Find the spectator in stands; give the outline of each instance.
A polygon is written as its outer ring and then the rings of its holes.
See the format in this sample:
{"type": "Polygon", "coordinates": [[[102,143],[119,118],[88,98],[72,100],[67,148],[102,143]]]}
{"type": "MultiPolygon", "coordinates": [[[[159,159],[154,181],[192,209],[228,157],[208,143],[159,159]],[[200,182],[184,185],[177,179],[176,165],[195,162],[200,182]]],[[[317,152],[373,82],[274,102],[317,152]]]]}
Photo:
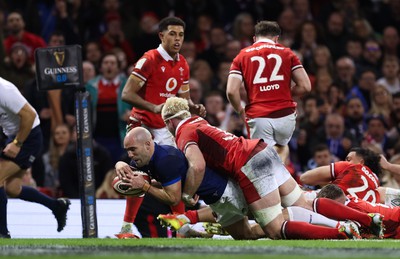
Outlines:
{"type": "Polygon", "coordinates": [[[106,27],[107,29],[103,36],[100,38],[100,42],[103,52],[110,52],[112,49],[117,47],[122,49],[125,53],[130,63],[134,63],[136,57],[134,52],[123,31],[121,27],[121,18],[118,12],[110,12],[105,15],[106,23],[106,27]]]}
{"type": "Polygon", "coordinates": [[[296,33],[299,25],[296,19],[295,13],[294,12],[292,8],[289,7],[285,9],[279,14],[277,21],[282,31],[281,35],[279,39],[280,44],[281,44],[287,47],[291,47],[295,40],[296,33]]]}
{"type": "Polygon", "coordinates": [[[310,71],[313,75],[317,76],[321,73],[329,74],[333,79],[334,75],[334,68],[332,60],[331,52],[330,52],[329,48],[324,45],[318,45],[314,50],[313,48],[312,59],[310,65],[310,71]]]}
{"type": "Polygon", "coordinates": [[[196,47],[197,53],[200,53],[207,49],[210,43],[209,34],[210,31],[214,20],[212,16],[208,14],[204,13],[197,15],[196,24],[196,26],[190,38],[192,38],[195,43],[196,47]]]}
{"type": "Polygon", "coordinates": [[[197,58],[197,54],[195,42],[193,41],[184,41],[181,48],[180,54],[184,56],[190,68],[192,66],[194,62],[197,58]]]}
{"type": "Polygon", "coordinates": [[[191,76],[195,78],[201,83],[203,90],[204,94],[212,90],[214,75],[214,74],[210,66],[207,61],[201,59],[197,59],[193,64],[191,68],[191,76]]]}
{"type": "Polygon", "coordinates": [[[46,47],[46,43],[43,38],[27,31],[25,31],[25,23],[23,18],[21,14],[17,12],[11,12],[7,18],[7,27],[9,34],[9,36],[5,38],[4,43],[5,50],[8,55],[11,53],[11,49],[14,43],[19,42],[23,43],[28,47],[29,55],[29,59],[33,64],[34,60],[34,52],[36,48],[46,47]]]}
{"type": "Polygon", "coordinates": [[[330,106],[332,112],[342,114],[343,112],[344,107],[345,99],[344,93],[342,88],[337,85],[335,81],[329,88],[328,93],[328,102],[330,106]]]}
{"type": "Polygon", "coordinates": [[[389,56],[393,56],[399,58],[400,58],[400,39],[398,30],[393,26],[386,26],[383,32],[382,39],[382,48],[384,57],[389,56]]]}
{"type": "Polygon", "coordinates": [[[42,158],[44,166],[44,182],[43,186],[46,193],[53,197],[62,197],[63,195],[60,191],[59,169],[59,165],[60,157],[64,155],[65,152],[71,141],[72,135],[71,129],[67,124],[62,124],[57,126],[52,134],[48,151],[43,154],[42,158]]]}
{"type": "Polygon", "coordinates": [[[400,80],[399,76],[400,70],[399,59],[395,56],[387,56],[386,58],[385,56],[382,66],[382,72],[383,76],[377,80],[377,83],[384,86],[390,93],[390,94],[394,94],[398,92],[400,92],[400,80]]]}
{"type": "Polygon", "coordinates": [[[327,47],[328,47],[332,55],[333,61],[335,61],[340,57],[346,55],[346,43],[348,37],[344,22],[344,18],[340,12],[332,12],[329,17],[326,26],[325,34],[327,47]]]}
{"type": "Polygon", "coordinates": [[[310,7],[310,4],[308,0],[292,0],[290,5],[294,12],[296,17],[296,20],[298,24],[302,24],[303,22],[313,20],[313,18],[310,7]]]}
{"type": "Polygon", "coordinates": [[[349,57],[346,56],[339,58],[336,62],[335,68],[336,72],[336,79],[337,83],[341,86],[345,94],[357,83],[355,75],[356,73],[356,67],[354,61],[349,57]]]}
{"type": "Polygon", "coordinates": [[[243,13],[239,13],[235,18],[233,23],[232,34],[233,38],[240,41],[241,43],[241,48],[243,48],[252,45],[253,41],[254,31],[254,20],[251,14],[244,12],[243,13]]]}
{"type": "MultiPolygon", "coordinates": [[[[80,197],[80,192],[79,188],[80,184],[80,177],[79,172],[77,155],[76,148],[76,142],[71,142],[67,148],[64,154],[60,157],[59,162],[59,170],[60,190],[65,197],[79,199],[80,197]]],[[[108,171],[113,168],[112,158],[110,152],[104,147],[94,141],[93,142],[93,168],[95,181],[95,189],[98,189],[103,181],[108,171]]]]}
{"type": "Polygon", "coordinates": [[[88,62],[87,60],[82,62],[83,81],[83,83],[85,86],[87,82],[92,79],[96,76],[96,73],[94,65],[89,60],[88,62]]]}
{"type": "Polygon", "coordinates": [[[368,21],[367,19],[360,17],[353,20],[352,21],[351,30],[353,34],[354,35],[364,41],[366,41],[370,39],[375,38],[375,33],[371,25],[368,21]]]}
{"type": "Polygon", "coordinates": [[[192,77],[192,78],[189,79],[190,91],[190,98],[193,102],[194,103],[203,103],[203,88],[201,87],[201,83],[196,79],[192,77]]]}
{"type": "Polygon", "coordinates": [[[225,106],[224,99],[221,91],[212,91],[207,94],[206,95],[204,99],[204,104],[207,113],[205,118],[211,126],[212,125],[218,127],[220,126],[225,117],[225,106]]]}
{"type": "Polygon", "coordinates": [[[377,85],[372,89],[370,93],[371,95],[371,107],[368,113],[371,115],[374,114],[378,114],[383,116],[387,125],[388,125],[390,129],[392,124],[391,121],[390,114],[392,110],[392,96],[388,90],[383,86],[379,84],[375,84],[377,85]]]}
{"type": "Polygon", "coordinates": [[[19,42],[17,42],[12,45],[9,57],[7,57],[7,61],[2,69],[1,68],[0,74],[3,78],[15,84],[20,91],[24,96],[24,87],[27,81],[32,80],[35,76],[34,67],[29,60],[29,51],[26,45],[19,42]]]}
{"type": "Polygon", "coordinates": [[[391,122],[392,127],[389,134],[391,137],[399,139],[400,135],[400,93],[395,93],[397,94],[392,95],[392,109],[390,114],[391,122]]]}
{"type": "Polygon", "coordinates": [[[339,158],[340,160],[344,160],[351,147],[356,146],[355,141],[350,133],[345,128],[344,120],[342,116],[338,114],[333,113],[327,115],[324,124],[324,128],[317,133],[316,137],[311,140],[312,144],[311,148],[315,147],[315,145],[323,143],[327,145],[332,154],[339,158]]]}
{"type": "Polygon", "coordinates": [[[352,134],[356,142],[356,146],[360,146],[364,136],[367,126],[364,105],[363,107],[362,100],[358,97],[351,97],[346,101],[345,112],[344,116],[346,129],[352,134]]]}
{"type": "Polygon", "coordinates": [[[85,56],[84,60],[87,60],[93,63],[95,67],[96,71],[96,74],[99,73],[100,63],[101,58],[103,54],[100,44],[96,41],[89,41],[85,43],[84,50],[85,56]]]}
{"type": "Polygon", "coordinates": [[[370,69],[374,71],[378,78],[382,75],[381,69],[382,65],[382,52],[378,41],[373,39],[368,39],[364,44],[363,52],[363,56],[360,64],[363,70],[364,69],[370,69]]]}
{"type": "Polygon", "coordinates": [[[297,155],[299,162],[302,167],[306,166],[307,162],[310,158],[312,154],[311,140],[316,136],[319,131],[323,126],[324,121],[321,113],[318,108],[318,97],[314,94],[309,94],[304,97],[303,102],[303,108],[304,114],[298,117],[299,133],[297,139],[297,155]]]}
{"type": "Polygon", "coordinates": [[[319,45],[324,43],[322,36],[322,32],[320,26],[316,22],[312,21],[305,21],[299,26],[298,31],[296,35],[295,41],[292,46],[293,49],[298,51],[302,55],[303,59],[303,64],[304,68],[308,71],[310,69],[310,65],[312,61],[313,56],[312,55],[315,48],[319,45]]]}
{"type": "Polygon", "coordinates": [[[376,83],[376,75],[374,71],[375,70],[367,69],[363,71],[362,71],[359,78],[358,83],[358,84],[353,86],[350,90],[346,97],[348,99],[352,97],[356,97],[356,96],[360,98],[363,104],[364,108],[365,111],[368,112],[371,106],[370,93],[371,90],[375,87],[376,83]]]}
{"type": "Polygon", "coordinates": [[[383,154],[387,156],[392,153],[391,149],[395,146],[395,141],[388,136],[387,131],[387,126],[384,119],[382,115],[370,115],[367,119],[367,128],[362,144],[362,146],[368,147],[370,145],[376,148],[383,154]]]}
{"type": "MultiPolygon", "coordinates": [[[[139,23],[139,30],[138,35],[134,37],[132,41],[134,50],[137,57],[140,57],[149,49],[157,48],[159,42],[158,33],[157,35],[158,29],[159,18],[155,12],[150,11],[148,12],[144,12],[141,17],[139,23]]],[[[133,63],[135,60],[129,60],[129,63],[133,63]]]]}
{"type": "Polygon", "coordinates": [[[234,58],[238,55],[241,49],[240,45],[241,47],[240,41],[236,40],[228,40],[228,42],[226,44],[225,55],[225,59],[231,62],[232,62],[234,58]]]}
{"type": "Polygon", "coordinates": [[[210,42],[209,40],[209,45],[203,52],[198,55],[198,58],[206,60],[209,64],[212,70],[215,71],[217,70],[220,63],[224,58],[227,45],[228,38],[226,33],[223,27],[219,26],[213,26],[210,30],[209,34],[210,36],[209,35],[210,42]]]}
{"type": "Polygon", "coordinates": [[[121,100],[121,93],[126,81],[126,77],[120,74],[120,65],[117,57],[114,53],[109,53],[104,55],[101,61],[100,74],[91,80],[86,84],[86,88],[91,95],[93,118],[93,136],[96,141],[110,151],[114,162],[118,161],[124,153],[122,146],[122,141],[125,134],[125,128],[128,115],[127,114],[130,110],[130,106],[121,100]]]}
{"type": "Polygon", "coordinates": [[[230,61],[221,61],[217,70],[216,77],[214,80],[214,84],[213,89],[219,90],[225,92],[226,92],[228,76],[229,75],[230,67],[232,62],[230,61]]]}

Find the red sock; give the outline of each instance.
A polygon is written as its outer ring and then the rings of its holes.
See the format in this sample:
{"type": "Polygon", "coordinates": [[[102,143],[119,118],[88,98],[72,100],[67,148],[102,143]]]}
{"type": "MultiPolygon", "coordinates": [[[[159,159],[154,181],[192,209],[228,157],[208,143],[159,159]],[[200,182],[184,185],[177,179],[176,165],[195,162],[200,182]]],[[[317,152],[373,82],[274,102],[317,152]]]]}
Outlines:
{"type": "Polygon", "coordinates": [[[372,219],[367,214],[356,210],[336,201],[326,198],[316,198],[313,203],[313,207],[314,211],[327,217],[332,219],[339,220],[353,220],[358,222],[364,226],[369,227],[371,223],[372,219]]]}
{"type": "Polygon", "coordinates": [[[189,218],[191,224],[195,224],[199,222],[199,219],[197,210],[189,210],[185,212],[184,215],[189,218]]]}
{"type": "Polygon", "coordinates": [[[181,214],[185,213],[185,206],[183,202],[184,201],[180,201],[180,203],[179,204],[174,206],[170,206],[172,213],[177,214],[181,214]]]}
{"type": "Polygon", "coordinates": [[[345,233],[340,231],[336,228],[332,228],[315,225],[310,224],[305,222],[293,221],[285,221],[282,227],[282,238],[287,239],[348,239],[345,233]]]}
{"type": "Polygon", "coordinates": [[[134,223],[137,213],[143,201],[143,198],[145,197],[139,197],[127,196],[126,199],[126,204],[124,217],[124,221],[134,223]]]}

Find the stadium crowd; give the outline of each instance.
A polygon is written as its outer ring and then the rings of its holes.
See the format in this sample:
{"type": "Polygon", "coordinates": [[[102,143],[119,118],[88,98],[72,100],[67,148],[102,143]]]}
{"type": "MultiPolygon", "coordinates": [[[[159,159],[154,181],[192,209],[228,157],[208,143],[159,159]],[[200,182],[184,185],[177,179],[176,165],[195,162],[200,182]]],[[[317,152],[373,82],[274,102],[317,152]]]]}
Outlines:
{"type": "MultiPolygon", "coordinates": [[[[292,49],[302,63],[311,83],[311,92],[296,98],[297,106],[296,128],[289,144],[289,155],[284,163],[298,184],[304,171],[345,159],[352,147],[363,147],[384,155],[392,164],[400,164],[400,0],[367,1],[353,0],[281,0],[277,1],[257,0],[176,0],[172,1],[86,0],[35,0],[22,1],[0,0],[0,69],[0,76],[14,84],[37,112],[41,121],[44,148],[25,178],[25,183],[52,197],[79,198],[78,172],[76,163],[75,136],[74,94],[72,89],[39,92],[36,88],[34,50],[40,47],[80,44],[83,51],[83,80],[92,97],[93,113],[94,165],[97,198],[120,198],[109,185],[117,161],[130,161],[122,145],[132,106],[121,99],[122,91],[137,61],[147,51],[159,47],[158,23],[165,17],[178,16],[186,23],[185,36],[180,52],[186,59],[190,69],[190,97],[194,104],[203,104],[207,112],[205,118],[209,124],[237,135],[247,137],[247,132],[243,121],[227,99],[226,89],[231,63],[241,49],[253,45],[254,27],[257,22],[263,20],[277,21],[282,31],[278,42],[292,49]]],[[[384,171],[378,176],[382,186],[400,189],[400,172],[384,171]]],[[[167,213],[169,206],[159,205],[159,211],[153,214],[167,213]]],[[[241,91],[241,103],[247,104],[246,91],[241,91]]],[[[0,147],[4,147],[5,137],[0,135],[0,147]]],[[[152,197],[146,197],[148,203],[157,203],[152,197]]],[[[166,235],[150,233],[141,233],[145,236],[166,235]]],[[[152,207],[143,205],[147,215],[152,207]]]]}

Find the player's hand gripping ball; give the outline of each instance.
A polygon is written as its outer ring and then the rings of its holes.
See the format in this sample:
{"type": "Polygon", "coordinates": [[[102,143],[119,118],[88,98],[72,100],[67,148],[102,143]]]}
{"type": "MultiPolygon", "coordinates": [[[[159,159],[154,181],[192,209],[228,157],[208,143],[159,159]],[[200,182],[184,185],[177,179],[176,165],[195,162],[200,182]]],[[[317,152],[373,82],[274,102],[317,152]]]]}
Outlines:
{"type": "MultiPolygon", "coordinates": [[[[126,196],[135,196],[139,197],[144,195],[145,192],[140,188],[136,189],[134,189],[130,188],[130,183],[126,181],[122,180],[117,176],[113,179],[112,184],[113,189],[118,193],[118,194],[126,196]]],[[[149,175],[142,171],[136,170],[132,172],[135,175],[139,175],[144,178],[144,180],[150,183],[151,181],[149,175]]]]}

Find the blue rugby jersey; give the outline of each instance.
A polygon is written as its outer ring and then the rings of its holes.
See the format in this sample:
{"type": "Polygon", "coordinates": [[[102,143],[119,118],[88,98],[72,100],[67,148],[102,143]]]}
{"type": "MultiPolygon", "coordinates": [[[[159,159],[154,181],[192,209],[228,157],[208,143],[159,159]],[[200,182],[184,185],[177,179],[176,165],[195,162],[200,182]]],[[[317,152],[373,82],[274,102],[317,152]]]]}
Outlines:
{"type": "MultiPolygon", "coordinates": [[[[175,183],[181,180],[182,188],[186,178],[188,163],[184,154],[177,148],[167,145],[159,145],[155,143],[155,151],[148,165],[140,168],[137,167],[134,161],[131,161],[130,165],[148,174],[152,178],[153,178],[162,184],[162,186],[167,186],[175,183]]],[[[208,168],[207,168],[202,182],[199,188],[196,192],[206,204],[211,204],[219,200],[223,193],[226,187],[228,179],[227,178],[208,168]]]]}

